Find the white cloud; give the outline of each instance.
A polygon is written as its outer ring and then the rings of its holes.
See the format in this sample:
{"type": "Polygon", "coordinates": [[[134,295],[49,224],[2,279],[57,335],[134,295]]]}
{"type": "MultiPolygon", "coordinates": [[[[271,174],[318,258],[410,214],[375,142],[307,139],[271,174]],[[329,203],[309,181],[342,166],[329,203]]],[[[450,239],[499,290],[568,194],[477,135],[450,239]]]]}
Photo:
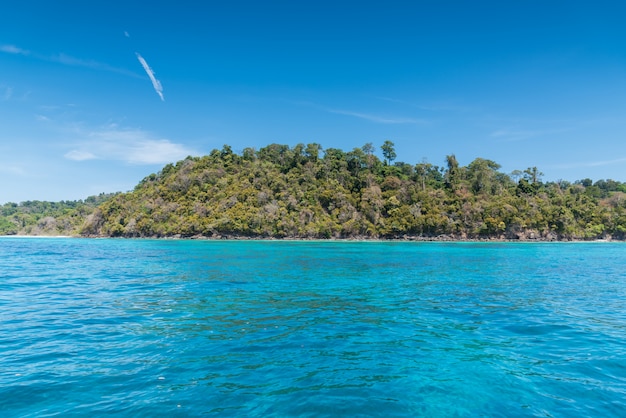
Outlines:
{"type": "Polygon", "coordinates": [[[505,129],[501,129],[491,133],[490,136],[494,138],[502,139],[508,141],[517,141],[527,139],[537,135],[532,131],[513,130],[505,129]]]}
{"type": "Polygon", "coordinates": [[[73,150],[68,152],[64,155],[65,158],[76,161],[83,161],[87,160],[96,159],[96,156],[90,152],[86,151],[77,150],[73,150]]]}
{"type": "Polygon", "coordinates": [[[19,55],[28,56],[38,60],[58,63],[69,66],[82,67],[118,73],[134,77],[139,77],[138,74],[128,70],[110,66],[110,65],[93,60],[89,60],[73,57],[69,55],[61,53],[49,56],[36,53],[11,45],[0,45],[0,52],[2,52],[19,55]]]}
{"type": "Polygon", "coordinates": [[[145,59],[138,53],[135,53],[139,61],[149,77],[157,94],[159,95],[162,101],[164,101],[163,90],[162,86],[159,80],[155,76],[154,72],[149,66],[145,59]]]}
{"type": "Polygon", "coordinates": [[[72,66],[77,66],[91,68],[104,68],[108,66],[93,60],[86,60],[73,57],[63,53],[61,53],[52,57],[51,56],[51,60],[65,65],[72,66]]]}
{"type": "Polygon", "coordinates": [[[66,54],[61,53],[57,55],[49,57],[45,57],[37,56],[37,58],[58,63],[69,66],[80,67],[84,67],[92,69],[118,73],[135,77],[139,77],[136,73],[123,69],[110,66],[110,65],[93,60],[82,59],[70,56],[66,54]]]}
{"type": "Polygon", "coordinates": [[[84,139],[64,155],[69,160],[80,161],[97,159],[104,160],[115,160],[122,161],[132,164],[163,164],[180,160],[197,153],[181,144],[175,143],[167,139],[154,138],[147,132],[137,129],[123,129],[114,124],[101,129],[89,132],[84,132],[79,129],[77,133],[84,139]]]}
{"type": "Polygon", "coordinates": [[[30,51],[19,48],[13,45],[0,45],[0,51],[3,52],[12,54],[25,55],[25,56],[30,55],[30,51]]]}

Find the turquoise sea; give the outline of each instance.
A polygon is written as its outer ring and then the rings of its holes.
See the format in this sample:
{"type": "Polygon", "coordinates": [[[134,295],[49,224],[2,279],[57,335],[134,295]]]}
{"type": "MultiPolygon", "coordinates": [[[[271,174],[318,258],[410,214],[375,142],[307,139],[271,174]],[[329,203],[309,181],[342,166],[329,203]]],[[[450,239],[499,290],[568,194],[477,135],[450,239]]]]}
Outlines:
{"type": "Polygon", "coordinates": [[[215,416],[275,417],[328,416],[434,417],[515,416],[567,417],[574,416],[624,416],[626,409],[626,243],[459,243],[228,241],[0,238],[0,417],[134,416],[138,417],[215,416]]]}

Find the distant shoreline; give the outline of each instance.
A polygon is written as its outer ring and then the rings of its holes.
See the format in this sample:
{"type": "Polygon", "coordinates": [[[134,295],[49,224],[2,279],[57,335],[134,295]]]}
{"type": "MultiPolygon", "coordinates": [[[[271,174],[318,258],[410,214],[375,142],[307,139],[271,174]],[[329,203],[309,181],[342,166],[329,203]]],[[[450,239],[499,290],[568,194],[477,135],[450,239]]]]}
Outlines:
{"type": "Polygon", "coordinates": [[[461,243],[538,243],[613,243],[626,242],[626,240],[616,239],[611,237],[599,239],[558,239],[542,237],[528,238],[496,238],[492,237],[478,238],[466,238],[446,236],[424,237],[426,236],[410,236],[395,238],[375,238],[365,237],[335,238],[269,237],[225,236],[168,236],[162,237],[156,236],[134,237],[92,236],[48,235],[31,235],[15,234],[13,235],[0,235],[0,238],[52,239],[57,238],[100,239],[136,240],[191,241],[259,241],[308,242],[438,242],[461,243]]]}
{"type": "Polygon", "coordinates": [[[11,235],[0,235],[0,238],[78,238],[78,236],[60,235],[28,235],[18,234],[15,234],[11,235]]]}

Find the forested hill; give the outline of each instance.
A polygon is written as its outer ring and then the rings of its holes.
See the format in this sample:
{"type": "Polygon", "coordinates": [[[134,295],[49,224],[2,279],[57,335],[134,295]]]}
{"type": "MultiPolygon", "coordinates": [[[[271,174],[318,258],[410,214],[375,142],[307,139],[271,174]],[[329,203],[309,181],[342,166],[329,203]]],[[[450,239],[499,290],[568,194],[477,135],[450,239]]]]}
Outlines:
{"type": "Polygon", "coordinates": [[[626,235],[626,184],[611,180],[543,183],[537,167],[505,174],[494,161],[478,158],[466,166],[460,166],[453,155],[447,156],[443,167],[425,163],[412,164],[397,162],[393,143],[386,141],[381,147],[384,160],[378,159],[372,143],[348,152],[315,144],[290,146],[273,144],[258,150],[248,148],[237,154],[228,145],[203,157],[190,157],[147,177],[131,192],[115,195],[104,202],[88,216],[79,233],[86,236],[157,237],[350,238],[413,238],[598,239],[605,238],[624,239],[626,235]]]}
{"type": "Polygon", "coordinates": [[[84,200],[52,202],[42,201],[27,201],[19,203],[7,203],[0,206],[0,235],[77,235],[85,223],[87,216],[93,213],[97,206],[115,194],[102,194],[95,196],[90,196],[84,200]]]}

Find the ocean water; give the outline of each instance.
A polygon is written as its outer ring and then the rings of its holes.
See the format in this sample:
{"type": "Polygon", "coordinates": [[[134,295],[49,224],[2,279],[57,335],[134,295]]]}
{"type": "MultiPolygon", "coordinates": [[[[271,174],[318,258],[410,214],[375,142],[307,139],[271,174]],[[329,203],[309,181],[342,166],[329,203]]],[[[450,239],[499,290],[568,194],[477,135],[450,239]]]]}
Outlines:
{"type": "Polygon", "coordinates": [[[375,242],[198,241],[0,238],[0,417],[131,416],[135,417],[240,416],[339,416],[424,417],[525,416],[558,417],[626,415],[626,243],[435,243],[375,242]]]}

